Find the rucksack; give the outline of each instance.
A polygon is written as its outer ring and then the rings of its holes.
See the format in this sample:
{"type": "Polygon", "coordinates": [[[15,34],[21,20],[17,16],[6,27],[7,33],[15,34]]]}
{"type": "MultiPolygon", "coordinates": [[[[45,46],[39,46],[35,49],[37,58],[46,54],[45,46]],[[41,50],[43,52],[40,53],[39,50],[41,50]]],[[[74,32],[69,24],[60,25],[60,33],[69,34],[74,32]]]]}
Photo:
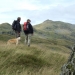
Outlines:
{"type": "Polygon", "coordinates": [[[15,30],[17,29],[17,21],[14,20],[13,24],[12,22],[12,29],[15,30]]]}
{"type": "Polygon", "coordinates": [[[28,24],[29,23],[25,22],[24,21],[23,30],[28,30],[29,28],[28,24]]]}

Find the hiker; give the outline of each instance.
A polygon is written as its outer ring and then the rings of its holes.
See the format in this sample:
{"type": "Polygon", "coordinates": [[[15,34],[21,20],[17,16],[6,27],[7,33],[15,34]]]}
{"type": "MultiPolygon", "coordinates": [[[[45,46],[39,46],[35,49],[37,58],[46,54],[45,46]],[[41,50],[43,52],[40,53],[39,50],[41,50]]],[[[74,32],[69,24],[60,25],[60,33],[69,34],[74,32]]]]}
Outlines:
{"type": "Polygon", "coordinates": [[[29,45],[27,46],[30,47],[31,36],[33,35],[33,28],[30,22],[32,21],[29,19],[28,18],[27,22],[24,22],[23,29],[26,37],[25,40],[25,44],[29,45]]]}
{"type": "Polygon", "coordinates": [[[21,27],[21,23],[20,25],[21,18],[19,16],[16,21],[15,19],[12,24],[12,28],[15,32],[16,36],[16,38],[20,37],[21,27]]]}

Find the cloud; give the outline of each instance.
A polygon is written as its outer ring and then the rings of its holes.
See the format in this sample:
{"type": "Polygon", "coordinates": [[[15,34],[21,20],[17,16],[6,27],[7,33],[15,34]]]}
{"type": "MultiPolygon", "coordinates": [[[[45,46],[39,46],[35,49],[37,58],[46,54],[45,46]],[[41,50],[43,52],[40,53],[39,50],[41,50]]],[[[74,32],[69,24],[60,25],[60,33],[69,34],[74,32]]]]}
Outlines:
{"type": "Polygon", "coordinates": [[[25,21],[26,21],[26,19],[30,18],[32,20],[32,24],[35,24],[40,23],[45,20],[47,19],[59,21],[59,20],[62,21],[73,23],[75,23],[74,18],[75,20],[75,9],[74,11],[75,4],[75,0],[42,0],[44,1],[40,0],[28,0],[30,1],[26,0],[2,0],[0,3],[0,23],[5,22],[13,23],[11,22],[19,16],[22,18],[21,24],[22,23],[25,21]]]}

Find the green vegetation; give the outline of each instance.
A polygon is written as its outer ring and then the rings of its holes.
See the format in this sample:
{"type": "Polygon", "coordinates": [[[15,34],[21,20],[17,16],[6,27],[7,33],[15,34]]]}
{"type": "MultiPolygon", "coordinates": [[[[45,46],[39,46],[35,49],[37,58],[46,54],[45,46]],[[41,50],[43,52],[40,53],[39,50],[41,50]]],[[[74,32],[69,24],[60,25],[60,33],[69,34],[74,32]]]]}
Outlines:
{"type": "Polygon", "coordinates": [[[73,25],[71,24],[58,21],[55,21],[47,20],[42,23],[38,25],[36,25],[34,26],[35,30],[36,34],[35,32],[36,36],[38,36],[42,38],[45,38],[48,39],[46,38],[51,39],[60,39],[67,40],[73,42],[75,41],[75,33],[74,35],[75,29],[75,25],[73,25]]]}
{"type": "Polygon", "coordinates": [[[3,23],[5,24],[0,25],[1,30],[0,37],[0,75],[58,75],[60,74],[61,66],[65,63],[66,63],[70,53],[71,46],[74,44],[75,38],[74,39],[75,33],[74,35],[75,31],[75,26],[71,24],[58,21],[59,22],[48,20],[47,20],[42,23],[38,25],[34,26],[34,30],[35,32],[33,37],[32,38],[32,42],[31,47],[27,47],[24,43],[24,37],[22,32],[22,37],[20,38],[22,38],[18,46],[13,45],[7,46],[7,44],[6,44],[9,39],[14,38],[16,37],[12,35],[12,33],[11,26],[7,23],[3,23]]]}
{"type": "MultiPolygon", "coordinates": [[[[59,75],[61,66],[67,61],[69,55],[70,49],[65,46],[67,45],[64,45],[68,42],[64,43],[66,42],[64,41],[60,44],[61,41],[59,39],[58,42],[55,40],[44,39],[33,37],[32,39],[32,43],[31,47],[27,47],[24,43],[24,35],[22,38],[22,40],[21,40],[19,45],[17,46],[13,45],[7,46],[6,43],[9,38],[8,36],[10,35],[0,35],[2,37],[6,37],[6,40],[5,41],[1,41],[5,39],[4,38],[0,39],[0,75],[47,75],[45,74],[50,75],[59,75]]],[[[70,45],[70,42],[67,43],[70,45]]],[[[9,37],[12,38],[14,37],[9,37]]]]}

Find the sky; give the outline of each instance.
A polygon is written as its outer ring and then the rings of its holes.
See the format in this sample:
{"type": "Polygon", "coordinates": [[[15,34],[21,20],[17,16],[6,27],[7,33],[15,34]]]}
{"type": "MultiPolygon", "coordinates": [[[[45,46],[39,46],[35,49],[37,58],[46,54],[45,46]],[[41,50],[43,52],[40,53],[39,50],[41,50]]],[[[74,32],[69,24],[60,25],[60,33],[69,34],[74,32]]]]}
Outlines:
{"type": "Polygon", "coordinates": [[[0,0],[0,23],[8,22],[8,23],[12,24],[13,20],[15,20],[18,18],[16,17],[21,17],[21,23],[23,24],[27,19],[31,19],[32,26],[33,25],[38,24],[43,22],[44,21],[48,19],[55,21],[61,21],[70,23],[75,24],[75,0],[0,0]]]}

